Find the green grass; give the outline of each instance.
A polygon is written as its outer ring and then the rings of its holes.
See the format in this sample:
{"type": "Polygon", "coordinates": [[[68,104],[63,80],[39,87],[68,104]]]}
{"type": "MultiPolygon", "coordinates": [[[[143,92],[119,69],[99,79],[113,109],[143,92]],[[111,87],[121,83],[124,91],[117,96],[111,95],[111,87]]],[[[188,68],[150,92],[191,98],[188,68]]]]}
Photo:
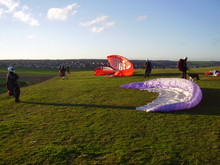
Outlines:
{"type": "MultiPolygon", "coordinates": [[[[192,69],[192,71],[200,74],[201,80],[197,84],[202,88],[203,94],[203,99],[201,103],[193,109],[175,112],[163,113],[148,113],[140,111],[136,111],[135,107],[146,104],[156,98],[158,94],[145,91],[118,88],[120,85],[147,80],[143,77],[144,70],[136,70],[134,76],[117,78],[116,77],[94,76],[92,71],[73,71],[69,76],[69,80],[63,80],[57,77],[51,79],[34,85],[21,88],[21,103],[15,104],[12,99],[4,93],[0,95],[0,164],[148,164],[152,165],[169,164],[209,164],[211,165],[219,163],[219,145],[220,115],[219,111],[220,103],[219,99],[220,87],[220,77],[205,76],[204,72],[215,69],[220,70],[220,66],[213,68],[208,68],[192,69]]],[[[180,73],[175,69],[154,69],[150,79],[161,77],[180,77],[180,73]]],[[[34,70],[35,75],[42,75],[44,71],[34,70]]],[[[47,75],[53,75],[58,74],[54,71],[49,71],[47,75]]],[[[25,71],[24,74],[30,75],[31,71],[25,71]]]]}

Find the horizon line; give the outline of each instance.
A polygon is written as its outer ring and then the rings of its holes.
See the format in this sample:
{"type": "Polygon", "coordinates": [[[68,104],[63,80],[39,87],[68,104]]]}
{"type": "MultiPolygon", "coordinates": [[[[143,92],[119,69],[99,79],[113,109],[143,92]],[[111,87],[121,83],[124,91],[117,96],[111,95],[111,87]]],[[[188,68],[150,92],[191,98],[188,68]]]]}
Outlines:
{"type": "MultiPolygon", "coordinates": [[[[9,60],[7,61],[18,60],[25,60],[23,61],[28,60],[34,60],[32,61],[37,60],[35,61],[39,60],[43,60],[47,61],[51,60],[49,61],[62,60],[107,60],[109,59],[99,58],[83,58],[71,59],[67,58],[69,59],[0,59],[0,61],[4,61],[9,60]]],[[[207,61],[212,62],[220,62],[220,60],[187,60],[190,61],[205,61],[209,62],[207,61]]],[[[152,60],[149,61],[179,61],[177,60],[159,60],[156,59],[152,60]]],[[[133,60],[142,61],[147,61],[144,59],[127,59],[130,61],[135,61],[133,60]]]]}

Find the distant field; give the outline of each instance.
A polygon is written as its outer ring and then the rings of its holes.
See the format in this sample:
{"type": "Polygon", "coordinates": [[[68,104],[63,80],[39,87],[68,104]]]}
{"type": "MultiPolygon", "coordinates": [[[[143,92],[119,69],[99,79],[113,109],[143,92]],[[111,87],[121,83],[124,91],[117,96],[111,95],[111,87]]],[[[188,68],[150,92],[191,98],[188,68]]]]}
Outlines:
{"type": "MultiPolygon", "coordinates": [[[[215,69],[220,70],[220,67],[212,67],[208,68],[203,68],[191,69],[191,72],[200,74],[201,79],[197,84],[202,88],[203,96],[203,100],[197,107],[187,110],[165,113],[148,113],[135,110],[135,107],[146,104],[157,98],[158,94],[145,91],[118,88],[119,86],[128,83],[149,80],[144,77],[142,69],[136,70],[134,76],[130,77],[116,77],[94,76],[93,71],[74,70],[68,75],[69,79],[65,80],[59,79],[57,70],[40,70],[42,69],[27,70],[19,69],[15,71],[21,76],[21,81],[27,82],[30,80],[32,84],[21,88],[21,103],[16,104],[4,92],[0,92],[0,126],[0,164],[147,164],[151,165],[178,164],[198,164],[217,165],[220,161],[219,156],[220,142],[220,113],[219,109],[220,105],[219,97],[220,89],[220,77],[206,76],[203,73],[215,69]]],[[[180,72],[176,69],[153,69],[150,79],[162,77],[180,77],[180,72]]],[[[1,82],[3,83],[5,78],[5,70],[0,69],[1,82]]]]}

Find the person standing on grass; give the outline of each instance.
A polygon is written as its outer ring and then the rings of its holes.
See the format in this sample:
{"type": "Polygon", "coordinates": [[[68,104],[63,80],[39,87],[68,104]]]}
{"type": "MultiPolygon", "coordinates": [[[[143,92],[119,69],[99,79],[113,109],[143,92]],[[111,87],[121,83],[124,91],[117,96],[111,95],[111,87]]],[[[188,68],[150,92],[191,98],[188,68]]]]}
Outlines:
{"type": "Polygon", "coordinates": [[[14,68],[10,66],[9,68],[8,66],[8,73],[6,79],[6,87],[8,91],[8,95],[11,96],[13,96],[15,98],[15,102],[17,103],[21,101],[19,100],[20,94],[20,89],[17,79],[18,81],[19,77],[16,73],[15,75],[15,71],[14,68]]]}
{"type": "Polygon", "coordinates": [[[59,68],[59,76],[62,77],[63,81],[65,79],[68,79],[66,75],[66,69],[64,65],[61,65],[59,68]]]}
{"type": "Polygon", "coordinates": [[[147,59],[144,66],[145,68],[145,78],[148,77],[149,79],[149,76],[152,70],[152,66],[151,62],[147,59]]]}
{"type": "Polygon", "coordinates": [[[185,57],[184,58],[179,60],[178,63],[178,68],[182,73],[182,77],[181,78],[187,79],[187,70],[189,70],[187,66],[187,59],[189,58],[185,57]]]}

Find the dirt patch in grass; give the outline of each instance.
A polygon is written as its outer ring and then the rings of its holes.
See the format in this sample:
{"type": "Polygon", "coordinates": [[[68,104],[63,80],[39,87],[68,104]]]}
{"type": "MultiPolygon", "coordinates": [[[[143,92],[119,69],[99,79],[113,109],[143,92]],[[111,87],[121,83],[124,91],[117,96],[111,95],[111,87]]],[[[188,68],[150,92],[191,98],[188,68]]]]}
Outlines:
{"type": "MultiPolygon", "coordinates": [[[[19,77],[19,81],[26,82],[31,82],[31,84],[34,84],[42,82],[52,78],[56,76],[57,75],[42,74],[37,74],[21,73],[19,74],[18,72],[19,77]]],[[[4,73],[0,72],[0,76],[2,80],[3,78],[5,81],[7,74],[8,73],[4,73]]]]}
{"type": "Polygon", "coordinates": [[[30,84],[30,85],[39,83],[50,79],[56,76],[56,75],[40,74],[19,74],[20,78],[20,81],[26,82],[30,84]]]}
{"type": "MultiPolygon", "coordinates": [[[[38,74],[22,73],[18,73],[19,77],[19,78],[18,82],[19,80],[20,87],[22,87],[32,85],[43,82],[44,81],[48,80],[57,76],[58,75],[42,74],[38,74]]],[[[6,92],[5,86],[5,82],[7,74],[7,73],[0,72],[0,93],[2,93],[6,92]]]]}

